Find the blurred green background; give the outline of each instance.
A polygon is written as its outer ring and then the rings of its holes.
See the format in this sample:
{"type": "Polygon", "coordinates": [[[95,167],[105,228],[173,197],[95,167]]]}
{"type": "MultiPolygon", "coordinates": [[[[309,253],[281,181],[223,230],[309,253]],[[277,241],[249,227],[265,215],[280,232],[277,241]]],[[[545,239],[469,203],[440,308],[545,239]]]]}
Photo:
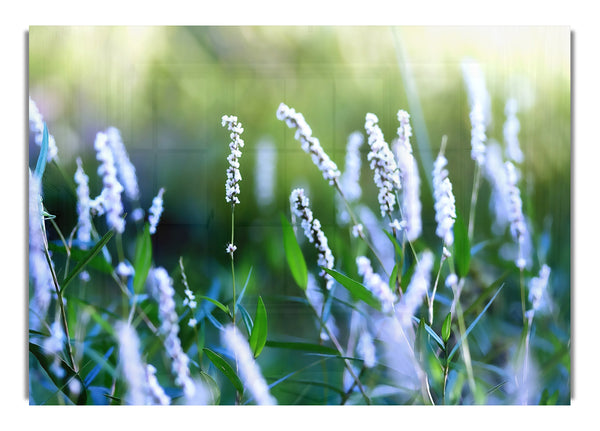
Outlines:
{"type": "MultiPolygon", "coordinates": [[[[222,114],[237,115],[244,126],[240,206],[235,209],[237,255],[236,272],[242,282],[253,267],[247,298],[262,294],[269,314],[271,337],[318,338],[307,308],[281,299],[287,295],[300,295],[285,264],[278,214],[289,214],[289,192],[298,185],[306,187],[316,217],[321,220],[339,269],[354,274],[354,251],[348,249],[349,231],[336,225],[335,193],[275,113],[280,101],[302,112],[327,154],[343,169],[347,136],[356,129],[364,133],[365,113],[375,112],[388,143],[397,133],[396,111],[403,108],[412,114],[413,133],[412,144],[421,169],[424,241],[436,245],[431,193],[426,180],[443,135],[448,135],[447,156],[458,210],[467,215],[470,201],[474,165],[470,157],[469,105],[459,63],[467,57],[480,62],[492,101],[493,118],[487,132],[488,137],[503,142],[504,105],[511,96],[519,101],[520,143],[526,159],[522,165],[524,209],[540,239],[546,231],[543,259],[552,267],[552,297],[557,308],[549,324],[563,341],[570,334],[570,172],[570,35],[567,27],[58,27],[30,27],[29,38],[29,93],[39,108],[58,144],[61,171],[49,165],[44,188],[46,206],[66,233],[76,225],[74,185],[75,158],[80,155],[89,178],[92,197],[101,191],[93,145],[95,134],[111,125],[119,129],[138,175],[142,208],[147,210],[160,187],[165,187],[165,209],[154,240],[154,263],[174,273],[181,255],[193,288],[205,293],[215,279],[227,280],[229,268],[225,247],[229,240],[231,207],[224,200],[229,134],[221,125],[222,114]],[[258,144],[270,141],[276,150],[274,201],[266,206],[258,205],[255,192],[258,144]]],[[[483,181],[474,242],[491,237],[487,200],[490,187],[483,181]]],[[[378,207],[372,175],[363,156],[363,201],[377,213],[378,207]]],[[[266,352],[263,365],[267,375],[280,376],[282,365],[266,352]]],[[[135,229],[125,234],[126,255],[132,259],[135,229]]],[[[519,303],[497,311],[511,314],[519,324],[519,303]]],[[[29,165],[34,166],[39,148],[29,144],[29,165]]],[[[517,292],[508,297],[507,305],[519,300],[517,292]]],[[[228,285],[224,285],[221,296],[228,299],[228,285]]],[[[98,294],[110,302],[111,291],[98,294]]],[[[568,398],[568,386],[560,394],[568,398]]],[[[183,290],[176,279],[176,289],[183,290]]]]}

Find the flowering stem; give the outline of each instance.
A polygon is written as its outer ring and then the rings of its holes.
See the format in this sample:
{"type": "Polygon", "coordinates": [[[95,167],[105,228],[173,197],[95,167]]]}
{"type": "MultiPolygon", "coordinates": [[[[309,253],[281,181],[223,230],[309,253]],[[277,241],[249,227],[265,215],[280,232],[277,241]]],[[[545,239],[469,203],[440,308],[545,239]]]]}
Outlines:
{"type": "MultiPolygon", "coordinates": [[[[233,324],[235,327],[236,319],[236,291],[235,280],[234,259],[233,250],[230,254],[231,258],[232,283],[233,295],[232,314],[233,314],[232,318],[233,324]]],[[[234,245],[234,214],[235,204],[236,203],[232,204],[231,221],[231,244],[234,245]]]]}
{"type": "Polygon", "coordinates": [[[439,266],[438,270],[434,284],[431,297],[429,300],[428,309],[429,307],[429,325],[432,326],[433,324],[433,313],[434,301],[436,293],[440,275],[443,264],[444,263],[446,259],[442,253],[442,255],[439,266]]]}
{"type": "Polygon", "coordinates": [[[66,338],[66,344],[68,356],[70,363],[71,367],[76,373],[78,372],[76,364],[73,355],[70,340],[69,330],[67,320],[66,313],[63,302],[63,298],[61,292],[55,272],[52,264],[47,245],[46,241],[44,236],[44,252],[52,277],[53,282],[56,292],[57,296],[57,300],[60,310],[62,323],[66,338]]]}
{"type": "Polygon", "coordinates": [[[472,194],[471,199],[470,212],[468,226],[468,237],[472,242],[474,228],[475,210],[477,201],[479,185],[480,185],[481,173],[481,169],[478,163],[475,167],[473,186],[472,194]]]}

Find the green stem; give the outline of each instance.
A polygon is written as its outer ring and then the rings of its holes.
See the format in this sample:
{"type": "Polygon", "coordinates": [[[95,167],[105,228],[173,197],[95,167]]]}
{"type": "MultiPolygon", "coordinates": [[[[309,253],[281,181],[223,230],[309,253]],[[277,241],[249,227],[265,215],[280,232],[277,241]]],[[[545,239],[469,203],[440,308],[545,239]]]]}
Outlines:
{"type": "Polygon", "coordinates": [[[474,173],[474,177],[472,193],[471,199],[470,212],[468,226],[468,237],[470,241],[472,241],[474,228],[475,212],[481,176],[481,170],[478,164],[476,164],[474,173]]]}
{"type": "MultiPolygon", "coordinates": [[[[230,254],[231,258],[232,283],[233,297],[233,301],[232,310],[233,316],[232,318],[234,327],[236,323],[236,292],[235,279],[234,258],[234,254],[233,250],[230,254]]],[[[234,241],[234,226],[235,228],[234,219],[234,212],[235,204],[232,204],[231,221],[231,244],[233,247],[234,241]]]]}

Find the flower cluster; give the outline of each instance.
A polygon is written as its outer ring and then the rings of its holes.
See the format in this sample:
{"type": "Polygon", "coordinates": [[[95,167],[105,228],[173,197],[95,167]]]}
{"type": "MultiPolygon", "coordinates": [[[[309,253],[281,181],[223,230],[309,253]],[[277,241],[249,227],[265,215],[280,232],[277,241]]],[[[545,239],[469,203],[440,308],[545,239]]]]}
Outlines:
{"type": "Polygon", "coordinates": [[[74,178],[77,185],[77,211],[78,217],[77,234],[77,238],[80,243],[81,248],[85,249],[88,246],[86,245],[91,239],[91,228],[90,200],[89,185],[89,178],[84,172],[81,159],[79,157],[76,159],[77,169],[74,178]]]}
{"type": "Polygon", "coordinates": [[[471,135],[471,156],[481,168],[485,161],[485,154],[486,150],[485,143],[487,138],[485,133],[486,125],[489,123],[491,106],[490,97],[486,87],[485,78],[482,70],[479,64],[475,62],[464,60],[461,65],[466,86],[471,110],[470,115],[470,119],[472,128],[471,135]]]}
{"type": "Polygon", "coordinates": [[[259,405],[273,405],[277,404],[275,398],[270,394],[269,389],[257,363],[254,359],[248,343],[234,325],[228,325],[222,333],[222,341],[224,345],[233,355],[239,368],[239,372],[245,387],[252,395],[255,401],[259,405]]]}
{"type": "MultiPolygon", "coordinates": [[[[301,224],[304,229],[305,236],[308,238],[309,242],[314,243],[318,253],[318,266],[333,269],[334,263],[334,258],[328,244],[327,238],[321,229],[321,225],[319,220],[313,217],[313,214],[309,207],[309,201],[301,187],[292,191],[290,197],[290,202],[292,214],[301,219],[301,224]]],[[[326,286],[327,290],[332,288],[334,281],[332,277],[324,271],[320,271],[320,276],[323,276],[326,281],[326,286]]]]}
{"type": "Polygon", "coordinates": [[[148,363],[146,369],[146,380],[148,388],[148,395],[150,399],[152,404],[161,405],[169,405],[171,400],[169,396],[166,395],[163,389],[159,384],[157,379],[155,375],[156,373],[156,368],[148,363]]]}
{"type": "Polygon", "coordinates": [[[454,240],[453,227],[456,216],[455,203],[455,199],[452,190],[452,185],[448,177],[448,171],[444,169],[447,164],[447,160],[441,151],[434,163],[433,176],[433,190],[435,217],[437,224],[436,235],[443,240],[445,245],[451,246],[454,240]]]}
{"type": "Polygon", "coordinates": [[[412,152],[412,147],[410,143],[410,138],[412,135],[412,130],[409,122],[410,118],[409,114],[403,110],[399,110],[397,115],[400,126],[398,129],[398,139],[393,147],[396,155],[403,188],[402,210],[405,226],[406,237],[410,241],[415,241],[420,235],[422,230],[421,213],[420,188],[420,179],[417,164],[412,152]]]}
{"type": "Polygon", "coordinates": [[[161,188],[158,193],[153,199],[151,208],[149,210],[149,214],[148,218],[149,224],[149,234],[155,234],[156,230],[161,215],[163,211],[163,200],[164,188],[161,188]]]}
{"type": "Polygon", "coordinates": [[[373,368],[376,364],[376,352],[374,343],[371,335],[367,330],[363,330],[360,336],[357,347],[357,352],[359,356],[364,362],[364,366],[367,368],[373,368]]]}
{"type": "Polygon", "coordinates": [[[359,132],[353,132],[348,138],[345,161],[345,169],[340,179],[340,186],[346,199],[350,202],[358,200],[362,194],[362,190],[360,184],[361,162],[361,157],[360,148],[364,141],[363,135],[359,132]]]}
{"type": "Polygon", "coordinates": [[[239,170],[240,164],[238,159],[242,156],[241,148],[244,146],[244,142],[240,137],[244,130],[241,123],[239,123],[237,117],[224,115],[222,118],[222,127],[226,126],[230,132],[230,137],[231,141],[229,145],[231,152],[227,159],[229,163],[226,173],[227,177],[226,184],[226,202],[230,202],[234,205],[240,203],[239,198],[240,190],[239,183],[242,179],[241,174],[239,170]]]}
{"type": "Polygon", "coordinates": [[[119,356],[123,374],[127,383],[127,402],[133,405],[145,405],[147,401],[146,371],[140,355],[140,344],[139,339],[134,329],[129,325],[119,323],[116,328],[117,336],[119,343],[119,356]]]}
{"type": "MultiPolygon", "coordinates": [[[[43,117],[34,101],[29,97],[29,127],[34,135],[35,143],[39,146],[41,146],[43,140],[44,122],[43,117]]],[[[52,160],[57,159],[57,155],[58,151],[54,137],[50,134],[48,134],[48,145],[47,162],[51,162],[52,160]]]]}
{"type": "Polygon", "coordinates": [[[513,238],[519,247],[518,256],[515,263],[518,268],[522,269],[526,266],[526,261],[523,253],[522,246],[526,239],[528,234],[527,225],[522,210],[522,202],[519,189],[517,185],[518,179],[516,169],[509,160],[505,164],[507,179],[508,218],[510,225],[510,231],[513,238]]]}
{"type": "Polygon", "coordinates": [[[191,311],[192,315],[188,322],[188,326],[193,327],[197,324],[197,320],[195,318],[193,314],[197,307],[197,302],[196,302],[194,293],[191,290],[187,281],[187,277],[185,272],[182,259],[180,257],[180,262],[179,260],[182,276],[182,281],[184,285],[185,289],[184,291],[185,297],[183,301],[183,305],[189,307],[190,311],[191,311]]]}
{"type": "Polygon", "coordinates": [[[135,200],[139,198],[139,191],[135,167],[130,160],[118,129],[114,127],[109,127],[106,131],[107,140],[113,154],[115,164],[120,182],[123,185],[125,193],[129,199],[135,200]]]}
{"type": "Polygon", "coordinates": [[[321,171],[324,178],[328,181],[330,185],[334,185],[337,179],[341,174],[336,165],[323,150],[318,139],[312,136],[312,131],[301,113],[297,113],[294,109],[289,107],[285,104],[281,103],[278,108],[276,116],[280,120],[285,121],[288,127],[296,129],[295,135],[295,139],[301,143],[301,147],[306,153],[310,154],[313,162],[321,171]]]}
{"type": "Polygon", "coordinates": [[[383,312],[386,313],[391,311],[396,300],[396,297],[391,290],[389,286],[378,274],[373,271],[370,260],[364,256],[358,256],[356,259],[356,263],[358,270],[358,274],[362,276],[365,285],[381,303],[383,312]]]}
{"type": "Polygon", "coordinates": [[[534,312],[540,310],[544,304],[544,298],[545,294],[548,284],[549,277],[551,272],[550,267],[544,264],[540,270],[538,277],[532,278],[529,284],[529,299],[532,304],[532,309],[534,312]]]}
{"type": "Polygon", "coordinates": [[[394,156],[385,140],[382,132],[378,124],[378,119],[375,114],[370,113],[366,114],[365,129],[368,136],[368,143],[371,149],[368,154],[367,158],[370,163],[370,167],[374,172],[374,181],[379,190],[378,197],[382,217],[391,214],[396,203],[395,191],[401,189],[400,177],[397,165],[394,156]]]}
{"type": "Polygon", "coordinates": [[[518,134],[520,130],[520,124],[516,115],[518,110],[518,102],[514,99],[510,99],[506,102],[505,109],[506,120],[503,127],[504,140],[506,144],[506,153],[508,158],[516,163],[521,163],[524,157],[519,145],[518,134]]]}
{"type": "Polygon", "coordinates": [[[90,203],[92,209],[96,211],[99,215],[106,214],[106,218],[108,226],[115,229],[119,233],[123,233],[125,229],[125,222],[122,216],[123,210],[121,195],[123,191],[123,187],[117,178],[117,173],[113,153],[108,143],[108,138],[105,132],[99,132],[96,136],[94,145],[96,152],[96,159],[102,163],[98,168],[98,175],[102,176],[103,184],[103,188],[101,194],[90,203]]]}
{"type": "Polygon", "coordinates": [[[165,335],[165,347],[169,356],[172,360],[172,371],[175,377],[176,383],[184,389],[184,394],[188,397],[193,395],[194,389],[194,385],[188,367],[189,359],[183,350],[178,335],[179,330],[178,325],[178,318],[175,307],[173,282],[164,268],[159,267],[152,270],[149,278],[154,281],[151,285],[153,289],[151,293],[157,301],[159,305],[159,317],[161,321],[160,331],[165,335]]]}

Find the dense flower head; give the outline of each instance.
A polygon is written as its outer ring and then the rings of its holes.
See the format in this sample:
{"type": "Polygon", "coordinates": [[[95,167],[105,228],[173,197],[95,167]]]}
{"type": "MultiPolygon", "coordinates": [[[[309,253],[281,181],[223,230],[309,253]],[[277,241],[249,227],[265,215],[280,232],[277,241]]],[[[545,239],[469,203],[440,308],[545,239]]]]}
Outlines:
{"type": "Polygon", "coordinates": [[[102,176],[103,186],[101,194],[91,202],[91,208],[100,215],[105,214],[108,226],[115,229],[119,233],[123,233],[125,229],[125,221],[122,216],[123,212],[123,207],[121,197],[123,191],[123,187],[117,178],[117,172],[112,151],[108,143],[108,138],[105,132],[99,132],[96,136],[94,144],[96,152],[96,157],[100,164],[98,168],[98,175],[102,176]]]}
{"type": "Polygon", "coordinates": [[[167,352],[172,361],[172,370],[176,383],[183,388],[185,396],[192,396],[194,391],[194,384],[190,376],[188,365],[189,359],[183,350],[178,335],[179,330],[178,323],[178,316],[176,312],[175,307],[173,282],[164,268],[159,267],[152,270],[149,276],[151,280],[151,293],[157,301],[159,306],[159,318],[161,321],[160,332],[165,335],[164,345],[167,352]]]}
{"type": "MultiPolygon", "coordinates": [[[[306,197],[302,188],[298,188],[291,191],[290,200],[291,210],[293,215],[301,219],[301,224],[304,229],[304,232],[309,242],[314,243],[318,253],[318,266],[333,269],[334,263],[334,257],[328,245],[328,240],[321,228],[321,224],[319,220],[313,217],[313,214],[309,207],[309,202],[308,197],[306,197]]],[[[328,290],[332,287],[334,282],[332,277],[324,271],[320,271],[320,275],[326,280],[326,286],[328,290]]]]}
{"type": "Polygon", "coordinates": [[[276,399],[270,394],[269,389],[257,363],[255,361],[247,341],[240,333],[235,326],[229,325],[223,331],[221,337],[223,343],[226,349],[232,353],[235,358],[244,386],[252,395],[255,401],[259,405],[277,405],[276,399]]]}
{"type": "Polygon", "coordinates": [[[171,400],[169,396],[165,393],[163,388],[159,384],[155,374],[156,374],[156,368],[150,364],[147,364],[146,369],[146,378],[148,389],[148,395],[152,404],[161,405],[169,405],[171,400]]]}
{"type": "Polygon", "coordinates": [[[122,139],[120,131],[114,127],[109,127],[106,131],[108,142],[113,154],[119,180],[123,187],[128,198],[135,200],[139,198],[139,190],[135,167],[131,162],[122,139]]]}
{"type": "Polygon", "coordinates": [[[435,217],[437,224],[436,235],[442,239],[447,246],[451,246],[454,240],[453,227],[456,216],[455,203],[455,199],[452,190],[452,185],[448,177],[448,171],[444,168],[447,164],[447,160],[441,151],[434,163],[433,176],[433,193],[434,199],[435,217]]]}
{"type": "Polygon", "coordinates": [[[545,301],[544,300],[548,284],[548,282],[551,270],[548,265],[544,264],[540,270],[538,277],[532,278],[529,284],[529,299],[532,305],[532,310],[536,311],[540,310],[543,306],[545,301]]]}
{"type": "Polygon", "coordinates": [[[516,169],[510,161],[506,161],[505,166],[507,176],[508,198],[508,218],[510,225],[510,231],[513,238],[519,247],[519,253],[516,262],[517,267],[521,269],[525,267],[526,263],[523,253],[522,246],[528,235],[527,225],[522,210],[522,202],[519,189],[517,184],[518,178],[516,169]]]}
{"type": "Polygon", "coordinates": [[[273,202],[275,195],[277,159],[277,152],[275,147],[270,140],[261,140],[257,145],[255,172],[255,194],[257,202],[260,207],[264,207],[269,206],[273,202]]]}
{"type": "MultiPolygon", "coordinates": [[[[35,143],[39,146],[41,146],[43,140],[44,120],[35,102],[29,97],[29,128],[34,135],[35,143]]],[[[47,162],[51,162],[52,160],[57,159],[57,155],[58,151],[54,136],[48,133],[48,145],[47,162]]]]}
{"type": "Polygon", "coordinates": [[[119,361],[124,376],[127,383],[127,393],[126,400],[129,404],[136,405],[145,405],[147,401],[146,371],[140,355],[140,342],[134,328],[126,324],[118,323],[116,329],[119,345],[119,361]]]}
{"type": "Polygon", "coordinates": [[[91,218],[90,207],[89,178],[84,172],[81,159],[79,157],[76,159],[77,169],[74,178],[77,185],[77,212],[78,216],[77,237],[81,244],[81,248],[85,249],[86,247],[85,243],[88,243],[91,239],[91,218]]]}
{"type": "Polygon", "coordinates": [[[164,188],[160,188],[158,194],[153,198],[152,205],[149,210],[149,218],[148,216],[149,224],[149,234],[155,234],[156,230],[161,215],[163,211],[163,200],[164,188]]]}
{"type": "Polygon", "coordinates": [[[357,352],[359,356],[364,362],[364,366],[367,368],[373,368],[376,364],[376,351],[372,336],[367,330],[363,330],[360,336],[357,347],[357,352]]]}
{"type": "Polygon", "coordinates": [[[382,217],[391,214],[396,203],[395,191],[401,189],[401,185],[399,171],[394,156],[385,140],[382,132],[378,124],[378,119],[376,115],[371,113],[366,113],[365,128],[368,138],[368,143],[371,149],[367,156],[370,166],[374,173],[374,181],[379,190],[378,197],[382,217]]]}
{"type": "Polygon", "coordinates": [[[239,183],[242,179],[242,178],[239,168],[240,166],[239,159],[242,155],[241,149],[244,145],[244,141],[240,137],[244,130],[241,123],[238,122],[237,116],[230,116],[224,115],[222,118],[222,126],[227,128],[230,132],[230,137],[231,141],[229,147],[231,152],[227,159],[229,164],[226,173],[227,177],[226,184],[226,202],[230,202],[234,205],[240,203],[239,198],[240,190],[239,183]]]}
{"type": "Polygon", "coordinates": [[[370,260],[364,256],[358,256],[356,259],[356,263],[358,270],[358,274],[362,276],[365,287],[379,300],[382,306],[382,311],[385,313],[392,311],[396,297],[391,290],[388,283],[384,280],[376,273],[373,271],[370,260]]]}
{"type": "Polygon", "coordinates": [[[398,166],[400,171],[401,181],[403,189],[402,206],[402,212],[405,224],[405,232],[409,241],[415,241],[420,235],[422,230],[421,213],[420,188],[420,179],[417,164],[412,152],[412,147],[410,143],[410,138],[412,135],[412,131],[409,120],[410,116],[406,111],[400,110],[397,115],[400,126],[398,129],[398,139],[393,148],[396,155],[398,166]]]}
{"type": "Polygon", "coordinates": [[[503,127],[503,133],[506,146],[506,153],[508,158],[516,163],[521,163],[524,157],[519,144],[518,135],[520,128],[520,123],[517,117],[518,105],[517,101],[514,99],[510,99],[506,102],[505,109],[506,120],[503,127]]]}
{"type": "Polygon", "coordinates": [[[288,127],[296,129],[295,135],[295,139],[300,142],[302,150],[310,154],[313,162],[321,171],[324,178],[328,181],[330,185],[334,185],[337,179],[341,174],[336,165],[323,150],[318,139],[312,136],[312,131],[310,127],[306,122],[302,114],[297,112],[282,102],[278,108],[276,115],[279,120],[285,121],[288,127]]]}
{"type": "Polygon", "coordinates": [[[345,169],[340,179],[340,186],[346,199],[350,202],[358,200],[362,194],[362,190],[360,186],[361,158],[360,148],[364,141],[363,135],[359,132],[353,132],[348,138],[346,149],[345,165],[345,169]]]}
{"type": "Polygon", "coordinates": [[[485,77],[480,65],[476,62],[465,60],[461,65],[463,76],[467,89],[469,104],[471,109],[470,118],[472,128],[471,133],[471,156],[481,168],[485,162],[486,125],[491,121],[491,103],[489,94],[486,87],[485,77]]]}

